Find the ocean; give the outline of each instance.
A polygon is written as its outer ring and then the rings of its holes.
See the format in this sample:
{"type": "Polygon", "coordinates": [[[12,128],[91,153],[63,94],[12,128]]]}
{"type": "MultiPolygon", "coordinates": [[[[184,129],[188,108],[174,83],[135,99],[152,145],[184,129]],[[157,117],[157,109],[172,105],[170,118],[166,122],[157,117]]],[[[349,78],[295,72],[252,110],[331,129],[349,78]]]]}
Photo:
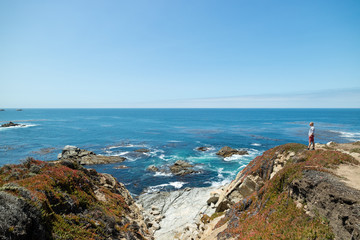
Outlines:
{"type": "Polygon", "coordinates": [[[25,125],[21,127],[0,128],[0,165],[19,163],[29,156],[45,161],[56,160],[64,145],[73,145],[103,155],[126,157],[127,160],[121,163],[85,166],[114,176],[127,187],[134,196],[144,192],[165,191],[188,187],[220,186],[230,182],[240,170],[246,166],[252,159],[266,150],[275,146],[291,142],[307,144],[308,125],[310,121],[315,123],[316,134],[315,143],[338,142],[348,142],[360,140],[360,109],[24,109],[20,111],[13,109],[6,109],[0,112],[0,125],[10,121],[25,125]],[[146,170],[149,165],[163,166],[172,164],[178,160],[186,160],[193,164],[199,173],[183,176],[175,176],[170,174],[150,172],[146,170]],[[215,154],[223,145],[249,151],[248,155],[225,158],[219,157],[215,154]],[[137,153],[133,151],[140,148],[150,149],[149,153],[137,153]],[[202,146],[209,147],[208,151],[202,152],[195,149],[202,146]],[[116,169],[118,165],[124,165],[128,168],[116,169]]]}

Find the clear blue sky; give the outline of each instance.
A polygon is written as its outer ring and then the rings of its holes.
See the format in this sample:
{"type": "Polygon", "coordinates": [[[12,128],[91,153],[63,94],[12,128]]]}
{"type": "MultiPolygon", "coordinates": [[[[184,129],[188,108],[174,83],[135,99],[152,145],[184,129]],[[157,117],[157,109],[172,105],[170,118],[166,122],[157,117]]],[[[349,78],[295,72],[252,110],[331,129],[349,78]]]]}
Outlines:
{"type": "Polygon", "coordinates": [[[35,1],[5,0],[0,2],[0,108],[53,107],[360,107],[360,0],[279,1],[273,0],[199,1],[172,0],[126,1],[115,0],[97,1],[35,1]]]}

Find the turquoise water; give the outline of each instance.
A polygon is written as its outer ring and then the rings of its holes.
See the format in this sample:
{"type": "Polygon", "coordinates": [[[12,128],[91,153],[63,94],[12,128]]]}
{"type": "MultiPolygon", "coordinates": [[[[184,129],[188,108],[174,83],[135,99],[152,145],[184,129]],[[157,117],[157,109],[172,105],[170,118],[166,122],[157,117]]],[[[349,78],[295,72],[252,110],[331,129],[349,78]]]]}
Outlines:
{"type": "Polygon", "coordinates": [[[24,124],[26,127],[0,128],[0,165],[17,163],[29,156],[42,160],[54,160],[65,145],[73,145],[105,155],[118,155],[126,157],[126,161],[120,164],[114,164],[90,166],[98,171],[112,174],[128,188],[135,195],[145,191],[169,190],[184,187],[219,185],[230,181],[249,161],[266,150],[274,146],[290,142],[297,142],[307,144],[308,122],[315,121],[316,133],[315,142],[324,143],[329,141],[346,142],[360,140],[360,109],[26,109],[19,111],[12,109],[7,109],[0,113],[0,124],[10,121],[24,124]],[[146,172],[146,168],[153,164],[159,166],[171,164],[177,160],[186,160],[192,162],[201,173],[183,177],[146,172]],[[250,156],[237,156],[225,159],[216,156],[216,152],[223,146],[229,146],[235,148],[249,150],[250,156]],[[137,154],[132,151],[139,148],[149,148],[151,153],[143,154],[137,154]],[[211,147],[208,152],[200,152],[195,149],[201,146],[211,147]],[[114,169],[119,165],[127,165],[128,169],[114,169]]]}

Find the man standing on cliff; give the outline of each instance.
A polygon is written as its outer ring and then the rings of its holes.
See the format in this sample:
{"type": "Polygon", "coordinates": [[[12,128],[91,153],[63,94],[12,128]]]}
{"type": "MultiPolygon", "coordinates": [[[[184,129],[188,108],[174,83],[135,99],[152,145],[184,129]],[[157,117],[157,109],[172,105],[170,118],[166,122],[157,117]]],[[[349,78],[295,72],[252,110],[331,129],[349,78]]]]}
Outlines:
{"type": "Polygon", "coordinates": [[[312,122],[309,123],[310,127],[308,135],[309,137],[309,141],[308,150],[310,150],[311,145],[313,145],[312,150],[315,150],[314,136],[315,130],[314,123],[312,122]]]}

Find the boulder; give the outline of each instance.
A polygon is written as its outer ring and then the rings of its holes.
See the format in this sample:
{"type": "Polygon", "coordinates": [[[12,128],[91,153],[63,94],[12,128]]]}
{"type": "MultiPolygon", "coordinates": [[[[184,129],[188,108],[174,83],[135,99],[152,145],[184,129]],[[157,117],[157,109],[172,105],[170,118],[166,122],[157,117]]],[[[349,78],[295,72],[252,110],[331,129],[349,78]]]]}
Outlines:
{"type": "Polygon", "coordinates": [[[243,150],[239,150],[231,148],[231,147],[226,146],[222,148],[216,153],[216,154],[223,157],[229,157],[233,155],[247,155],[248,153],[247,151],[243,150]]]}
{"type": "Polygon", "coordinates": [[[174,175],[178,175],[182,176],[193,173],[197,173],[199,171],[195,171],[193,168],[193,165],[187,162],[182,160],[179,160],[174,163],[174,164],[170,166],[170,170],[174,175]]]}
{"type": "Polygon", "coordinates": [[[147,171],[156,172],[160,171],[159,170],[159,168],[154,165],[150,165],[147,169],[147,171]]]}
{"type": "Polygon", "coordinates": [[[10,127],[21,126],[25,126],[20,124],[14,123],[10,121],[9,123],[2,124],[1,127],[10,127]]]}
{"type": "Polygon", "coordinates": [[[199,151],[207,151],[211,148],[203,146],[201,147],[197,147],[196,150],[199,151]]]}
{"type": "Polygon", "coordinates": [[[122,162],[127,159],[126,158],[117,156],[107,156],[97,155],[93,152],[78,148],[79,147],[67,145],[58,156],[59,161],[60,160],[65,160],[65,159],[69,160],[74,161],[82,165],[103,164],[113,163],[118,162],[122,162]]]}

